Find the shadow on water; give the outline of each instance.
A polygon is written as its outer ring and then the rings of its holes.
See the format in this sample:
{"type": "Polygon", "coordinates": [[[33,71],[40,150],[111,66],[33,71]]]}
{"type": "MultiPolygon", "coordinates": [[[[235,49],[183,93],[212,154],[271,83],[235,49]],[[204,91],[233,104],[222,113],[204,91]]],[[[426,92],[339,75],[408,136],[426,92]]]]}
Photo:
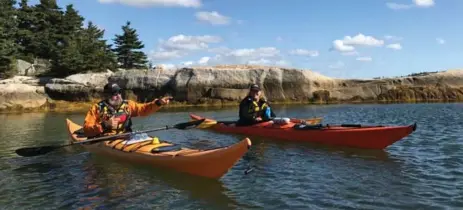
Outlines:
{"type": "MultiPolygon", "coordinates": [[[[100,207],[111,208],[125,204],[131,200],[145,197],[148,200],[142,201],[145,205],[151,205],[161,207],[168,207],[165,205],[175,205],[169,201],[161,202],[162,198],[157,199],[158,194],[165,194],[165,191],[172,191],[172,189],[166,189],[166,185],[173,188],[187,193],[193,199],[209,206],[213,206],[219,209],[234,209],[243,205],[228,196],[229,191],[220,180],[209,179],[190,175],[174,171],[169,169],[157,168],[136,164],[134,165],[130,163],[122,161],[115,161],[114,159],[97,155],[91,155],[91,160],[85,164],[86,181],[91,188],[110,189],[117,188],[117,190],[112,190],[106,193],[100,193],[96,205],[100,207]],[[139,190],[132,190],[137,187],[139,190]]],[[[186,204],[177,204],[181,206],[186,204]]]]}

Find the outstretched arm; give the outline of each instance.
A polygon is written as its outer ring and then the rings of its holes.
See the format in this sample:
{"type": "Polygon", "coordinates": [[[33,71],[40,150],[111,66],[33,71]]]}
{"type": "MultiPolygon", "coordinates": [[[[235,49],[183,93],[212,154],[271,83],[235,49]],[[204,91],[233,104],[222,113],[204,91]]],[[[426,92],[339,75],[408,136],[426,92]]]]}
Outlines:
{"type": "Polygon", "coordinates": [[[147,116],[156,112],[160,109],[162,105],[167,104],[171,98],[169,97],[165,97],[160,99],[156,99],[151,102],[147,103],[138,103],[134,101],[129,100],[128,102],[131,114],[133,117],[142,116],[147,116]]]}

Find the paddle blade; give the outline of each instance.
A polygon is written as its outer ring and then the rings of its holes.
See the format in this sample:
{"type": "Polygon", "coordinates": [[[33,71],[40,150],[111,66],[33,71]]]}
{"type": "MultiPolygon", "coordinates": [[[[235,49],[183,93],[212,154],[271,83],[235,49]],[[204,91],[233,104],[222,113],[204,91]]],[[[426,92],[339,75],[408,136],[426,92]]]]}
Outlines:
{"type": "Polygon", "coordinates": [[[182,129],[187,129],[195,127],[199,125],[205,121],[205,119],[200,119],[202,120],[190,121],[192,122],[181,123],[174,125],[174,128],[180,129],[184,130],[182,129]]]}
{"type": "Polygon", "coordinates": [[[214,120],[207,120],[201,123],[201,124],[197,126],[198,127],[196,128],[205,129],[217,124],[218,122],[214,120]]]}
{"type": "Polygon", "coordinates": [[[313,125],[320,124],[322,120],[322,118],[314,118],[306,120],[306,124],[311,125],[313,125]]]}
{"type": "Polygon", "coordinates": [[[16,150],[15,152],[19,155],[25,157],[29,157],[42,155],[48,153],[57,149],[61,147],[59,146],[42,146],[44,147],[39,147],[21,148],[16,150]]]}

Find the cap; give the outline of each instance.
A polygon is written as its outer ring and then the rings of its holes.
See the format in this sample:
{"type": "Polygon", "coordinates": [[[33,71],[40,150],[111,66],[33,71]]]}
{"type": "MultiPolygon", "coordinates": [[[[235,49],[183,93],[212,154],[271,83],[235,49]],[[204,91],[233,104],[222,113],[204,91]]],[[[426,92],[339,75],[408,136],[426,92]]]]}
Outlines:
{"type": "Polygon", "coordinates": [[[118,92],[122,91],[121,90],[121,89],[117,83],[109,83],[105,85],[103,89],[104,89],[104,93],[112,94],[118,92]]]}
{"type": "Polygon", "coordinates": [[[259,86],[256,84],[252,84],[250,88],[250,90],[254,90],[259,91],[261,90],[259,86]]]}

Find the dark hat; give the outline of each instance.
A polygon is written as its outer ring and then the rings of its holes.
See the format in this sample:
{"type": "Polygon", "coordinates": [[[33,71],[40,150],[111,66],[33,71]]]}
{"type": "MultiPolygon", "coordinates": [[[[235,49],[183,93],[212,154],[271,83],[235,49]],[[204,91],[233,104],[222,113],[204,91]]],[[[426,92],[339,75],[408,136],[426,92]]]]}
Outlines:
{"type": "Polygon", "coordinates": [[[116,83],[109,83],[104,86],[104,93],[111,94],[113,94],[117,92],[120,92],[121,90],[120,86],[116,83]]]}
{"type": "Polygon", "coordinates": [[[254,90],[259,91],[261,90],[259,86],[256,84],[252,84],[250,88],[250,90],[254,90]]]}

